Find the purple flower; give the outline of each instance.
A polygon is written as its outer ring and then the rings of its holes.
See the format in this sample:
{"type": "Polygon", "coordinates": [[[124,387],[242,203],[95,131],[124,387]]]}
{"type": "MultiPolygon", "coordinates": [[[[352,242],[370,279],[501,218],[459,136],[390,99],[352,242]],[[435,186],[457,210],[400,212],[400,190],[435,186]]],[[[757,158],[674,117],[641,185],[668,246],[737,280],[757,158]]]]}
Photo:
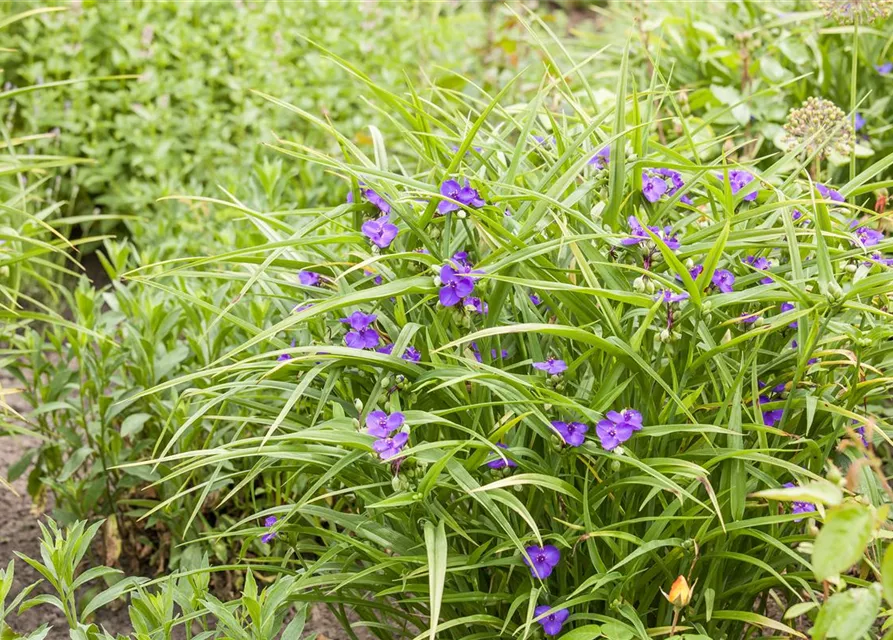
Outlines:
{"type": "Polygon", "coordinates": [[[855,233],[860,243],[865,247],[873,246],[879,244],[884,238],[883,233],[865,226],[863,226],[856,229],[855,233]]]}
{"type": "Polygon", "coordinates": [[[660,291],[654,296],[654,300],[660,300],[667,304],[672,303],[680,302],[689,298],[689,294],[687,292],[675,293],[671,290],[665,289],[660,291]]]}
{"type": "Polygon", "coordinates": [[[538,370],[544,371],[551,375],[558,375],[566,371],[568,367],[564,360],[556,359],[552,356],[549,356],[546,361],[540,362],[534,362],[532,366],[538,370]]]}
{"type": "Polygon", "coordinates": [[[888,61],[879,65],[875,65],[875,69],[882,75],[886,75],[893,72],[893,62],[888,61]]]}
{"type": "Polygon", "coordinates": [[[550,545],[545,545],[544,547],[532,546],[528,546],[525,550],[528,557],[524,557],[524,563],[531,568],[532,576],[541,580],[547,578],[552,572],[554,568],[560,561],[560,552],[557,547],[550,545]]]}
{"type": "Polygon", "coordinates": [[[385,215],[389,214],[391,210],[389,203],[384,200],[381,196],[371,189],[367,189],[362,192],[366,199],[380,210],[385,215]]]}
{"type": "Polygon", "coordinates": [[[530,301],[534,306],[538,306],[542,303],[542,299],[535,293],[530,293],[529,296],[530,301]]]}
{"type": "MultiPolygon", "coordinates": [[[[767,271],[771,266],[769,260],[763,257],[748,256],[742,260],[742,262],[751,266],[756,270],[767,271]]],[[[760,280],[760,284],[771,284],[774,280],[768,276],[760,280]]]]}
{"type": "Polygon", "coordinates": [[[377,440],[372,444],[373,448],[379,455],[382,460],[387,460],[399,454],[408,441],[409,437],[408,433],[402,431],[391,437],[385,437],[377,440]]]}
{"type": "Polygon", "coordinates": [[[464,188],[458,181],[452,179],[444,182],[440,187],[440,191],[441,195],[454,201],[447,200],[443,200],[438,204],[437,209],[438,213],[445,214],[449,212],[458,210],[460,208],[457,202],[470,207],[479,208],[486,204],[476,189],[472,188],[466,179],[464,188]]]}
{"type": "Polygon", "coordinates": [[[459,251],[454,254],[452,258],[453,262],[461,267],[466,267],[470,265],[468,253],[464,251],[459,251]]]}
{"type": "MultiPolygon", "coordinates": [[[[545,636],[551,636],[558,635],[561,631],[563,625],[570,615],[568,610],[563,608],[557,610],[538,621],[542,625],[545,636]]],[[[536,607],[534,613],[535,617],[539,617],[547,612],[552,608],[548,605],[541,605],[536,607]]]]}
{"type": "Polygon", "coordinates": [[[577,447],[583,444],[588,427],[585,423],[575,422],[568,423],[560,421],[552,421],[552,425],[560,435],[566,444],[573,447],[577,447]]]}
{"type": "Polygon", "coordinates": [[[302,271],[304,270],[298,272],[298,277],[301,284],[305,286],[318,286],[320,279],[320,274],[310,271],[302,271]]]}
{"type": "Polygon", "coordinates": [[[479,314],[486,314],[488,311],[488,307],[487,303],[483,302],[477,297],[467,297],[461,302],[466,310],[479,314]]]}
{"type": "Polygon", "coordinates": [[[366,419],[367,433],[378,438],[385,438],[391,435],[395,431],[399,430],[403,425],[405,420],[404,415],[400,412],[396,412],[389,414],[381,410],[377,410],[369,413],[366,419]]]}
{"type": "Polygon", "coordinates": [[[365,277],[375,276],[373,279],[374,284],[379,285],[383,283],[383,277],[380,275],[376,275],[375,272],[368,269],[364,269],[363,274],[365,277]]]}
{"type": "Polygon", "coordinates": [[[668,188],[666,181],[659,177],[651,177],[646,172],[642,172],[642,192],[646,200],[652,203],[656,202],[667,192],[668,188]]]}
{"type": "Polygon", "coordinates": [[[314,303],[304,303],[300,305],[296,305],[294,309],[293,308],[293,312],[298,313],[306,310],[312,307],[314,303]]]}
{"type": "Polygon", "coordinates": [[[811,221],[807,218],[806,218],[804,213],[798,209],[794,209],[792,213],[792,220],[795,222],[802,221],[802,225],[808,225],[811,221]]]}
{"type": "Polygon", "coordinates": [[[349,324],[353,331],[348,332],[345,336],[345,343],[352,348],[373,348],[379,345],[379,336],[377,332],[369,326],[378,318],[375,314],[365,314],[360,311],[356,311],[350,316],[346,318],[341,318],[339,322],[349,324]]]}
{"type": "Polygon", "coordinates": [[[746,313],[742,313],[740,316],[742,322],[746,324],[751,324],[755,322],[761,316],[756,313],[750,314],[746,313]]]}
{"type": "Polygon", "coordinates": [[[884,258],[882,253],[878,252],[874,252],[869,256],[870,260],[863,263],[867,266],[870,266],[875,263],[881,264],[885,266],[893,266],[893,259],[884,258]]]}
{"type": "MultiPolygon", "coordinates": [[[[671,183],[666,194],[669,197],[671,197],[684,186],[684,182],[679,172],[664,168],[654,169],[653,173],[669,179],[671,183]]],[[[691,205],[694,204],[688,195],[684,195],[680,197],[680,202],[691,205]]]]}
{"type": "Polygon", "coordinates": [[[865,124],[865,119],[860,113],[856,113],[854,120],[854,130],[857,132],[863,128],[865,124]]]}
{"type": "Polygon", "coordinates": [[[621,412],[609,411],[606,415],[606,419],[598,422],[596,426],[596,432],[604,449],[610,451],[631,438],[634,432],[642,429],[642,415],[634,409],[626,409],[621,412]]]}
{"type": "MultiPolygon", "coordinates": [[[[292,355],[285,353],[278,355],[277,361],[287,361],[292,359],[292,355]]],[[[291,347],[293,348],[295,346],[295,342],[294,338],[291,342],[291,347]]]]}
{"type": "MultiPolygon", "coordinates": [[[[695,264],[689,271],[689,274],[692,280],[696,280],[704,270],[703,266],[699,264],[695,264]]],[[[676,278],[679,280],[683,280],[677,273],[676,278]]]]}
{"type": "Polygon", "coordinates": [[[441,269],[440,278],[443,285],[439,292],[439,300],[443,306],[452,306],[468,296],[474,291],[474,279],[469,275],[463,275],[461,271],[457,271],[457,268],[450,264],[444,264],[441,269]]]}
{"type": "MultiPolygon", "coordinates": [[[[361,189],[360,192],[367,200],[378,208],[385,215],[389,214],[391,210],[389,203],[384,200],[381,196],[371,189],[361,189]]],[[[352,191],[349,191],[347,198],[347,203],[354,203],[354,195],[352,191]]]]}
{"type": "MultiPolygon", "coordinates": [[[[774,409],[772,410],[763,411],[762,414],[764,425],[771,427],[776,425],[781,419],[783,415],[783,409],[774,409]]],[[[769,398],[765,398],[765,402],[770,402],[769,398]]],[[[761,402],[763,402],[762,397],[761,398],[761,402]]]]}
{"type": "Polygon", "coordinates": [[[601,170],[607,167],[610,160],[610,146],[605,146],[594,155],[592,157],[587,164],[594,165],[596,169],[601,170]]]}
{"type": "MultiPolygon", "coordinates": [[[[752,182],[755,178],[750,172],[742,170],[730,170],[728,173],[728,178],[731,189],[731,193],[735,195],[743,188],[752,182]]],[[[747,201],[752,201],[756,200],[758,192],[752,191],[742,198],[747,201]]],[[[723,181],[725,177],[723,173],[717,173],[716,176],[723,181]]]]}
{"type": "Polygon", "coordinates": [[[378,317],[374,314],[365,314],[360,311],[356,311],[348,317],[340,319],[340,322],[349,324],[351,328],[358,331],[369,327],[378,317]]]}
{"type": "Polygon", "coordinates": [[[537,142],[537,146],[542,145],[554,145],[556,142],[554,136],[547,137],[536,135],[531,136],[537,142]]]}
{"type": "Polygon", "coordinates": [[[823,198],[836,202],[845,202],[845,199],[839,191],[830,188],[820,183],[815,183],[815,187],[823,198]]]}
{"type": "MultiPolygon", "coordinates": [[[[268,531],[261,536],[261,541],[264,543],[269,543],[277,536],[277,532],[273,531],[268,531]]],[[[278,519],[274,516],[268,516],[264,521],[264,526],[269,529],[275,525],[278,519]]]]}
{"type": "Polygon", "coordinates": [[[731,293],[733,290],[733,285],[735,281],[735,276],[730,271],[723,269],[716,269],[711,280],[714,286],[716,286],[722,293],[731,293]]]}
{"type": "MultiPolygon", "coordinates": [[[[651,236],[646,232],[635,216],[629,216],[628,222],[631,232],[631,236],[621,240],[621,244],[628,246],[639,244],[640,242],[650,240],[651,236]]],[[[647,228],[660,238],[665,243],[667,247],[674,251],[678,249],[681,245],[677,236],[672,234],[670,225],[662,228],[655,226],[648,226],[647,228]]]]}
{"type": "Polygon", "coordinates": [[[649,240],[650,236],[645,231],[641,224],[635,216],[630,216],[628,219],[628,223],[631,233],[630,237],[621,240],[621,244],[628,246],[638,244],[645,240],[649,240]]]}
{"type": "Polygon", "coordinates": [[[364,222],[361,228],[363,233],[372,243],[380,248],[387,248],[396,237],[399,231],[398,227],[390,222],[388,216],[383,216],[377,219],[364,222]]]}
{"type": "MultiPolygon", "coordinates": [[[[775,401],[785,391],[785,383],[780,383],[774,387],[767,393],[759,397],[760,404],[763,404],[775,401]]],[[[783,409],[767,410],[762,412],[763,421],[766,426],[774,426],[780,421],[783,415],[783,409]]],[[[759,387],[763,389],[766,385],[762,381],[758,381],[759,387]]]]}
{"type": "MultiPolygon", "coordinates": [[[[864,424],[854,428],[854,430],[860,437],[863,446],[867,448],[869,446],[869,442],[866,436],[865,432],[865,428],[864,424]]],[[[858,420],[851,420],[851,425],[859,424],[858,420]]]]}
{"type": "MultiPolygon", "coordinates": [[[[783,302],[780,307],[781,313],[786,313],[786,312],[794,310],[794,304],[789,302],[783,302]]],[[[798,321],[795,321],[787,325],[791,328],[798,328],[798,321]]]]}
{"type": "MultiPolygon", "coordinates": [[[[814,504],[802,501],[792,501],[792,513],[799,514],[815,512],[816,508],[814,504]]],[[[782,485],[786,488],[795,488],[795,484],[789,482],[782,485]]],[[[794,520],[794,522],[798,522],[802,521],[802,517],[794,520]]]]}
{"type": "MultiPolygon", "coordinates": [[[[507,456],[504,457],[498,456],[493,459],[486,462],[486,466],[491,469],[513,468],[518,466],[512,459],[507,456]]],[[[503,443],[496,443],[496,446],[502,449],[508,450],[508,446],[503,443]]]]}
{"type": "Polygon", "coordinates": [[[359,349],[373,348],[379,345],[380,338],[376,330],[371,328],[366,328],[355,331],[348,332],[345,336],[345,344],[349,347],[359,349]]]}
{"type": "MultiPolygon", "coordinates": [[[[420,352],[412,346],[407,346],[401,357],[403,360],[416,362],[420,361],[421,357],[420,352]]],[[[376,350],[379,352],[388,355],[392,354],[394,347],[394,343],[390,343],[376,350]]]]}
{"type": "Polygon", "coordinates": [[[470,186],[469,182],[466,178],[465,185],[459,192],[457,200],[465,205],[474,208],[479,208],[485,206],[486,202],[481,197],[478,191],[470,186]]]}

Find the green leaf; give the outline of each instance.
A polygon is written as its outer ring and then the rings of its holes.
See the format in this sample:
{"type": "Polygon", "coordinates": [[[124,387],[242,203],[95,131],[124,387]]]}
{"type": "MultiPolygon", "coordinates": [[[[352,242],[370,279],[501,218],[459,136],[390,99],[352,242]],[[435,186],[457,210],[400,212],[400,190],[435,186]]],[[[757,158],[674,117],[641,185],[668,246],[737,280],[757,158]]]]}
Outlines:
{"type": "Polygon", "coordinates": [[[70,456],[63,466],[57,478],[59,482],[65,482],[77,471],[93,452],[91,447],[86,446],[78,449],[73,453],[70,456]]]}
{"type": "Polygon", "coordinates": [[[871,539],[874,526],[874,516],[868,507],[852,502],[848,502],[828,510],[824,525],[815,540],[812,560],[814,572],[817,580],[822,581],[833,578],[844,572],[861,559],[864,551],[871,539]]]}
{"type": "Polygon", "coordinates": [[[780,501],[801,501],[816,504],[822,504],[828,506],[837,506],[843,501],[843,493],[839,487],[829,482],[824,481],[814,481],[802,486],[789,487],[782,487],[760,491],[751,495],[757,497],[780,501]]]}
{"type": "Polygon", "coordinates": [[[877,617],[881,599],[881,588],[876,584],[869,588],[851,588],[844,592],[832,595],[821,609],[811,632],[813,640],[837,639],[842,640],[857,640],[862,638],[869,632],[877,617]]]}
{"type": "Polygon", "coordinates": [[[562,635],[559,640],[591,640],[597,638],[603,637],[601,626],[592,624],[576,628],[562,635]]]}
{"type": "Polygon", "coordinates": [[[151,417],[151,415],[146,413],[137,413],[129,415],[123,422],[120,431],[121,437],[125,438],[136,435],[140,432],[145,424],[151,417]]]}
{"type": "Polygon", "coordinates": [[[430,618],[431,622],[429,640],[435,640],[443,595],[447,563],[448,546],[445,532],[444,521],[439,521],[436,530],[432,523],[426,522],[424,532],[428,561],[430,604],[430,618]]]}

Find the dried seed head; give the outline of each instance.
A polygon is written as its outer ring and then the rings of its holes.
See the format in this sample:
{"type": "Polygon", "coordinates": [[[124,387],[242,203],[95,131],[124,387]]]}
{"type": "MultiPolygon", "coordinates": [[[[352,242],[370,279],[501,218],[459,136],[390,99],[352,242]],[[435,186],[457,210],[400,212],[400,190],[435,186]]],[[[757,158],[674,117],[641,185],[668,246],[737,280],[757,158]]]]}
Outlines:
{"type": "Polygon", "coordinates": [[[866,24],[874,22],[880,19],[885,19],[893,13],[893,0],[816,0],[817,5],[824,11],[826,18],[833,19],[839,24],[851,24],[855,23],[866,24]]]}
{"type": "Polygon", "coordinates": [[[785,141],[791,148],[804,144],[804,154],[809,155],[817,151],[819,156],[828,156],[833,149],[845,156],[852,152],[854,141],[853,125],[844,112],[831,101],[819,98],[811,97],[800,108],[791,110],[784,128],[786,132],[785,141]]]}

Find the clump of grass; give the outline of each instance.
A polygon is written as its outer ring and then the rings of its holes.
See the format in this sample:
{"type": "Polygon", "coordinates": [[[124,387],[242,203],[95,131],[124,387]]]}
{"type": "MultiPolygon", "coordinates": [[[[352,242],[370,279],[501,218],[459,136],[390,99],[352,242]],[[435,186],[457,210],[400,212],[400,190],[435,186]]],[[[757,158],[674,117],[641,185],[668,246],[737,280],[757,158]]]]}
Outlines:
{"type": "MultiPolygon", "coordinates": [[[[245,537],[252,553],[304,573],[307,589],[358,611],[364,625],[381,637],[469,637],[595,627],[606,637],[648,637],[678,626],[705,637],[742,637],[751,626],[800,635],[765,613],[769,597],[798,603],[821,595],[827,576],[812,573],[807,546],[823,513],[806,508],[835,501],[796,489],[823,481],[829,459],[846,468],[888,440],[885,416],[890,245],[868,205],[889,160],[880,160],[842,184],[817,184],[806,169],[818,153],[743,164],[700,153],[722,142],[698,138],[705,125],[688,120],[656,75],[647,89],[632,92],[627,56],[622,57],[609,107],[588,89],[587,62],[551,59],[540,89],[529,102],[503,104],[510,87],[471,96],[412,84],[400,95],[381,88],[343,58],[331,57],[361,81],[394,131],[394,141],[371,128],[375,153],[366,154],[338,129],[296,106],[269,98],[332,136],[341,149],[337,156],[282,138],[272,145],[295,163],[316,163],[344,180],[325,210],[268,215],[223,198],[212,203],[242,212],[266,237],[266,245],[172,265],[164,273],[132,272],[130,278],[159,288],[206,277],[241,286],[238,299],[220,304],[181,290],[178,295],[249,335],[199,371],[148,390],[142,396],[184,387],[177,408],[188,416],[160,441],[156,461],[187,484],[168,502],[225,488],[220,507],[251,487],[257,507],[226,534],[245,537]],[[668,103],[683,124],[679,138],[661,143],[654,104],[668,103]],[[748,496],[792,484],[799,505],[792,510],[748,496]],[[194,424],[206,424],[208,446],[186,445],[180,437],[194,424]],[[871,438],[851,448],[852,422],[872,425],[871,438]],[[662,597],[682,575],[692,591],[662,597]],[[266,312],[248,320],[238,310],[250,301],[266,312]],[[394,158],[392,144],[414,150],[394,158]]],[[[875,477],[868,476],[872,500],[884,502],[875,477]]]]}

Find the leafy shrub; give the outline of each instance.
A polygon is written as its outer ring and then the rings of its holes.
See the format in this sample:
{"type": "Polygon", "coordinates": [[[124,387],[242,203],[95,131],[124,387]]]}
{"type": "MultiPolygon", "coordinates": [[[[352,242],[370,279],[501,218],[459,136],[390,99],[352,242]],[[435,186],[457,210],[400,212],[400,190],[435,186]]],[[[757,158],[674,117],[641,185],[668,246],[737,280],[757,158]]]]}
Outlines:
{"type": "MultiPolygon", "coordinates": [[[[814,503],[860,514],[860,533],[844,530],[838,544],[859,550],[880,536],[872,508],[827,496],[843,470],[860,470],[887,441],[889,244],[871,207],[890,160],[882,158],[844,183],[818,183],[832,172],[818,149],[803,155],[804,143],[763,169],[697,153],[698,124],[662,145],[650,100],[668,100],[668,88],[656,85],[646,101],[628,94],[625,58],[610,108],[571,90],[582,67],[548,77],[530,103],[502,106],[502,94],[475,101],[442,91],[429,105],[366,85],[400,124],[398,145],[416,150],[413,163],[391,161],[386,138],[368,155],[335,127],[302,113],[339,142],[344,156],[329,156],[299,143],[279,145],[293,159],[320,164],[348,181],[355,197],[320,216],[285,215],[274,221],[243,210],[267,240],[266,246],[182,263],[172,275],[199,281],[209,267],[246,283],[237,306],[264,301],[270,312],[249,326],[231,316],[232,304],[214,310],[220,321],[252,333],[203,370],[138,394],[147,397],[186,383],[184,428],[204,421],[214,444],[190,451],[178,437],[164,438],[157,460],[193,482],[181,495],[213,489],[224,475],[232,486],[222,503],[250,488],[258,507],[226,535],[257,536],[250,549],[312,574],[313,585],[337,593],[379,637],[409,637],[436,624],[439,637],[485,637],[572,628],[585,637],[631,638],[687,630],[689,638],[739,638],[752,626],[799,636],[799,632],[767,615],[768,602],[817,602],[828,582],[861,560],[861,551],[827,573],[815,570],[825,559],[807,546],[823,516],[814,503]],[[793,511],[751,496],[790,484],[794,487],[771,498],[796,500],[793,511]],[[259,267],[244,267],[242,257],[259,249],[267,257],[259,267]]],[[[882,521],[886,514],[880,478],[867,473],[856,482],[882,521]]],[[[142,277],[167,284],[167,273],[142,277]]]]}
{"type": "MultiPolygon", "coordinates": [[[[116,359],[98,352],[84,384],[97,405],[67,414],[107,431],[112,464],[85,458],[68,479],[72,493],[101,486],[102,469],[116,474],[114,502],[186,538],[199,532],[228,558],[235,547],[247,565],[302,573],[299,596],[352,607],[369,630],[381,638],[415,637],[433,627],[441,638],[523,636],[561,631],[576,637],[640,638],[684,632],[686,638],[742,638],[758,629],[801,637],[778,613],[813,618],[813,637],[856,638],[870,633],[881,603],[877,583],[893,576],[883,553],[888,508],[890,243],[884,235],[882,190],[890,186],[887,143],[875,147],[878,158],[842,163],[823,152],[847,137],[848,119],[826,105],[812,133],[763,158],[757,129],[738,131],[736,108],[763,109],[763,94],[742,94],[744,102],[678,104],[673,75],[648,77],[647,92],[633,91],[647,60],[634,46],[619,59],[611,87],[583,61],[542,50],[548,72],[537,91],[520,101],[511,82],[491,93],[423,87],[398,94],[333,55],[379,107],[367,146],[354,133],[276,97],[272,101],[319,133],[274,144],[296,171],[334,175],[342,186],[323,185],[314,209],[266,208],[287,201],[277,188],[285,165],[260,164],[256,202],[196,197],[188,202],[254,227],[222,254],[149,263],[109,244],[109,269],[131,283],[102,298],[85,287],[73,294],[84,311],[77,321],[122,339],[129,351],[116,359]],[[135,450],[120,433],[130,415],[147,415],[135,450]],[[154,497],[137,500],[124,477],[153,481],[154,497]],[[178,349],[185,356],[157,377],[152,367],[178,349]],[[121,319],[148,309],[153,312],[124,328],[121,319]],[[679,125],[667,136],[665,103],[679,125]]],[[[49,339],[67,362],[90,358],[95,346],[58,333],[49,339]]],[[[48,361],[35,381],[35,394],[65,369],[48,361]]],[[[71,459],[64,445],[43,471],[52,476],[71,459]]],[[[790,98],[770,120],[779,128],[799,99],[790,98]]]]}

